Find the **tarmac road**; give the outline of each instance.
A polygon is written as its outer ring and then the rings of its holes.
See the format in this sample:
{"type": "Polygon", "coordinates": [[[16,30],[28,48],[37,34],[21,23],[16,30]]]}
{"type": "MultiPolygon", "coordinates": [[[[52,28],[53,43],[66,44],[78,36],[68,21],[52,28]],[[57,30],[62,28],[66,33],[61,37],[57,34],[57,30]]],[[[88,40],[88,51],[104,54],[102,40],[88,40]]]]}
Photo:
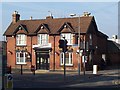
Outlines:
{"type": "Polygon", "coordinates": [[[114,69],[116,70],[106,70],[98,71],[98,74],[93,76],[92,71],[86,71],[86,75],[84,76],[82,72],[80,76],[78,76],[77,72],[69,72],[68,74],[68,71],[65,80],[64,77],[63,72],[44,72],[40,73],[42,72],[35,74],[37,75],[34,75],[30,73],[25,73],[22,75],[14,73],[13,74],[13,79],[14,77],[13,82],[14,88],[67,88],[65,87],[73,88],[77,88],[75,87],[80,88],[118,88],[120,85],[120,78],[118,69],[114,69]]]}

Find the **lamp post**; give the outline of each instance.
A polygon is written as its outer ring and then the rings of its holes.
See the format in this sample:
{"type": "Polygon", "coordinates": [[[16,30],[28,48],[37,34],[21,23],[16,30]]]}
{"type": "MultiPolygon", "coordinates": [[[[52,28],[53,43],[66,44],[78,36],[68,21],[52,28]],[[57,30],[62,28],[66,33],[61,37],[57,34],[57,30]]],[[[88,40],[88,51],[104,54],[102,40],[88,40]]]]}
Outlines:
{"type": "MultiPolygon", "coordinates": [[[[79,49],[78,55],[79,53],[78,58],[78,74],[80,77],[80,65],[81,67],[80,62],[80,15],[78,15],[78,51],[79,49]]],[[[76,14],[70,14],[71,17],[76,16],[76,14]]]]}

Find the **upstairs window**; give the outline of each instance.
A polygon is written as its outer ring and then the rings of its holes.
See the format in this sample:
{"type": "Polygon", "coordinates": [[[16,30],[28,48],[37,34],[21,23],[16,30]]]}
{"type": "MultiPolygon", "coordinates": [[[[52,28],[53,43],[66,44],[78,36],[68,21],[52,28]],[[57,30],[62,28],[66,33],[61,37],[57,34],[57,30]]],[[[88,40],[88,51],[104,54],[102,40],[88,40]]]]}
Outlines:
{"type": "Polygon", "coordinates": [[[25,34],[18,34],[16,37],[16,45],[21,45],[19,46],[26,45],[26,38],[27,38],[25,34]]]}
{"type": "Polygon", "coordinates": [[[65,33],[63,34],[62,32],[61,36],[61,40],[64,36],[65,38],[65,39],[69,42],[66,44],[71,45],[73,44],[73,34],[69,33],[65,33]]]}
{"type": "Polygon", "coordinates": [[[48,34],[38,34],[38,44],[43,45],[47,45],[48,43],[48,34]]]}

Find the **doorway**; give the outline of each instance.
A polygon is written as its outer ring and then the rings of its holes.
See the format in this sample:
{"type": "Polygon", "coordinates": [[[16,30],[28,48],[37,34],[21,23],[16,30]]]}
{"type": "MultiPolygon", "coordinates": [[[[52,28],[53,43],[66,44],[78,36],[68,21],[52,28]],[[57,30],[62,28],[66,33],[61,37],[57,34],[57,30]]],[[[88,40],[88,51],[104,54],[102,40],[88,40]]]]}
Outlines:
{"type": "Polygon", "coordinates": [[[49,70],[49,54],[47,53],[43,53],[37,52],[36,55],[36,69],[49,70]]]}

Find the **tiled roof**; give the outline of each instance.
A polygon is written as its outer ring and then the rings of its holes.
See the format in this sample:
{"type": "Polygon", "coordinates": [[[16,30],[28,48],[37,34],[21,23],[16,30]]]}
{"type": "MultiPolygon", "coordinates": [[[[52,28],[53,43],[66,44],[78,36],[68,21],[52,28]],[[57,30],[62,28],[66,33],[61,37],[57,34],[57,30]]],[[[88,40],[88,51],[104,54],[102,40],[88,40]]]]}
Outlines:
{"type": "Polygon", "coordinates": [[[98,30],[97,36],[107,38],[109,37],[105,34],[99,31],[98,30]]]}
{"type": "MultiPolygon", "coordinates": [[[[73,32],[74,30],[74,33],[78,33],[79,21],[78,17],[74,17],[76,18],[55,18],[51,19],[53,18],[49,19],[51,18],[47,19],[31,20],[20,20],[14,24],[12,23],[11,23],[4,34],[5,35],[13,35],[16,29],[19,25],[22,25],[24,29],[29,33],[27,33],[28,35],[33,34],[37,34],[35,33],[36,31],[41,26],[39,25],[44,25],[48,31],[49,30],[50,30],[49,34],[59,34],[59,32],[58,32],[62,26],[63,26],[66,22],[68,26],[69,24],[69,29],[70,27],[73,32]]],[[[80,27],[81,33],[86,33],[92,20],[94,20],[94,17],[93,16],[83,17],[85,16],[81,17],[80,18],[80,27]]]]}
{"type": "Polygon", "coordinates": [[[119,52],[120,54],[120,44],[117,43],[113,41],[108,40],[108,53],[115,53],[119,52]]]}

